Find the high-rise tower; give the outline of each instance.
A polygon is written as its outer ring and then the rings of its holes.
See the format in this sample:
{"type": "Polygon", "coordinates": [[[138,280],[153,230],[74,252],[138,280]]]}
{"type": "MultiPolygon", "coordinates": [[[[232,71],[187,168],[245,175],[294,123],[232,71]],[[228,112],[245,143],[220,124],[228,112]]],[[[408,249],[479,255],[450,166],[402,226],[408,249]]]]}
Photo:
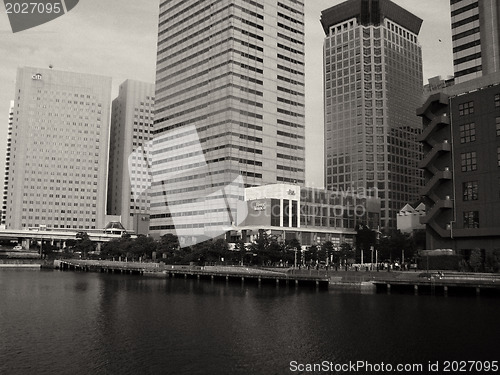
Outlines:
{"type": "Polygon", "coordinates": [[[225,232],[243,219],[234,209],[243,199],[243,188],[271,183],[304,183],[304,142],[304,2],[300,0],[224,0],[205,2],[162,0],[160,6],[158,41],[152,174],[151,219],[151,232],[157,235],[174,232],[188,241],[205,236],[211,237],[225,232]]]}
{"type": "Polygon", "coordinates": [[[109,110],[110,104],[111,78],[93,75],[36,68],[24,67],[17,70],[12,132],[10,169],[7,202],[6,229],[22,229],[44,225],[48,228],[83,229],[104,229],[108,156],[109,110]]]}
{"type": "Polygon", "coordinates": [[[5,171],[3,192],[2,207],[0,224],[3,228],[5,226],[6,214],[8,194],[8,183],[9,177],[11,149],[12,133],[12,128],[14,113],[14,101],[10,102],[8,121],[8,131],[6,147],[5,171]]]}
{"type": "Polygon", "coordinates": [[[422,20],[388,0],[350,0],[322,11],[321,22],[326,35],[324,44],[325,162],[325,182],[327,189],[336,190],[377,190],[381,201],[381,224],[384,229],[396,229],[396,213],[407,203],[418,200],[419,187],[423,184],[422,174],[417,165],[422,155],[421,146],[416,139],[422,126],[415,114],[416,108],[421,104],[422,82],[422,54],[417,39],[422,20]]]}
{"type": "Polygon", "coordinates": [[[121,215],[121,222],[124,227],[137,233],[146,234],[149,224],[149,198],[148,194],[151,183],[150,171],[148,167],[149,161],[144,164],[144,158],[150,158],[149,151],[152,137],[154,94],[154,84],[132,80],[127,80],[120,85],[118,97],[113,100],[112,107],[110,142],[109,172],[108,179],[108,214],[115,215],[121,215]]]}
{"type": "Polygon", "coordinates": [[[483,76],[500,70],[500,3],[496,0],[450,0],[451,8],[451,21],[453,48],[454,70],[455,82],[459,83],[483,76]]]}

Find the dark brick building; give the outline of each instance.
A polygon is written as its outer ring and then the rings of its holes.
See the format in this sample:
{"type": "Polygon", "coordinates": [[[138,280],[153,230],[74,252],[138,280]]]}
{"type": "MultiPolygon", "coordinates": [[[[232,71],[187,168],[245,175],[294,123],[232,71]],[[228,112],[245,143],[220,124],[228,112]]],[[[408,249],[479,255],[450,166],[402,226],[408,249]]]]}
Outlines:
{"type": "Polygon", "coordinates": [[[445,88],[440,92],[430,95],[422,107],[417,110],[417,114],[422,117],[424,129],[420,137],[424,147],[424,158],[421,163],[425,175],[426,183],[421,192],[427,211],[423,221],[427,226],[427,249],[450,248],[467,256],[471,249],[481,249],[488,252],[500,249],[500,74],[496,73],[491,75],[445,88]]]}

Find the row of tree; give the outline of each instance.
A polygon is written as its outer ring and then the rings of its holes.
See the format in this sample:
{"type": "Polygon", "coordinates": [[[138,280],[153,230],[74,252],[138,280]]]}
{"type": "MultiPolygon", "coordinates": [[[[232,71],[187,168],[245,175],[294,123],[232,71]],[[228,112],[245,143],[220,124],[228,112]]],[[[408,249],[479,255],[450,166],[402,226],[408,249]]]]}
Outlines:
{"type": "Polygon", "coordinates": [[[301,245],[298,239],[279,241],[274,237],[268,235],[265,231],[261,231],[255,241],[250,245],[240,242],[235,244],[235,249],[231,251],[227,242],[221,239],[204,241],[190,247],[180,247],[177,237],[172,234],[166,234],[157,241],[150,237],[140,236],[134,239],[126,237],[111,241],[103,245],[99,253],[95,251],[95,243],[91,242],[87,235],[83,235],[78,240],[67,242],[74,252],[79,253],[84,257],[117,258],[121,257],[133,260],[161,260],[171,264],[192,263],[209,263],[218,262],[266,265],[312,265],[324,263],[360,263],[362,250],[364,254],[364,262],[370,261],[373,254],[372,249],[377,249],[379,261],[400,259],[403,249],[407,260],[414,257],[417,246],[415,239],[400,232],[396,232],[389,236],[384,236],[362,225],[357,226],[356,249],[347,243],[342,243],[337,249],[332,242],[328,241],[318,245],[309,246],[308,251],[301,251],[301,245]]]}
{"type": "MultiPolygon", "coordinates": [[[[418,262],[422,269],[428,267],[429,260],[419,259],[418,250],[425,246],[425,233],[410,235],[404,234],[398,231],[385,235],[361,225],[357,227],[356,248],[354,249],[347,243],[342,243],[337,249],[331,241],[309,247],[307,251],[302,251],[300,243],[296,238],[282,242],[262,231],[253,243],[247,244],[239,241],[231,251],[229,245],[224,239],[209,240],[187,247],[181,247],[175,235],[167,234],[156,240],[150,237],[140,236],[136,238],[124,237],[104,244],[99,252],[96,252],[96,245],[85,235],[74,241],[68,241],[69,248],[64,252],[68,256],[79,252],[83,258],[95,257],[106,259],[126,258],[130,260],[153,260],[162,261],[168,264],[200,264],[215,263],[280,266],[332,264],[361,263],[361,255],[363,251],[365,264],[370,262],[376,249],[379,262],[389,262],[402,261],[403,255],[406,262],[418,262]]],[[[467,254],[459,254],[453,259],[448,258],[442,261],[435,259],[430,263],[439,262],[435,265],[440,269],[453,269],[476,272],[500,272],[500,253],[486,253],[482,250],[476,249],[467,254]]],[[[49,254],[53,249],[49,246],[44,245],[44,253],[49,254]]]]}
{"type": "Polygon", "coordinates": [[[249,245],[239,241],[231,251],[228,242],[222,239],[207,240],[188,247],[181,247],[176,236],[171,234],[164,235],[157,241],[150,237],[140,236],[136,238],[124,237],[109,242],[103,245],[100,251],[96,252],[96,245],[86,236],[70,244],[73,253],[77,253],[86,258],[116,259],[121,258],[131,260],[159,260],[169,264],[186,264],[193,263],[197,264],[218,263],[278,266],[307,265],[313,265],[352,260],[355,252],[349,244],[345,243],[341,245],[338,252],[330,241],[317,246],[311,246],[307,251],[303,251],[300,242],[296,239],[281,242],[270,236],[265,232],[261,232],[255,241],[249,245]]]}

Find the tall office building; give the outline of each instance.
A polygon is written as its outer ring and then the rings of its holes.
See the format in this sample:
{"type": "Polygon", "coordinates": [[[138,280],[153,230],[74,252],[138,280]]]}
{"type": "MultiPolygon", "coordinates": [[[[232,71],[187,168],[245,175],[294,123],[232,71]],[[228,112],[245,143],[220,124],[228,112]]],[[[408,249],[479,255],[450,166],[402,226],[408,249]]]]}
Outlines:
{"type": "Polygon", "coordinates": [[[148,194],[151,182],[150,172],[148,168],[149,160],[150,142],[152,138],[154,94],[154,84],[132,80],[127,80],[120,85],[118,97],[113,100],[112,105],[110,140],[110,148],[108,184],[108,214],[115,215],[121,215],[121,223],[128,230],[147,235],[149,224],[149,198],[148,194]],[[148,163],[144,163],[145,157],[148,163]]]}
{"type": "Polygon", "coordinates": [[[304,132],[304,2],[300,0],[223,0],[211,3],[174,0],[161,0],[160,7],[158,41],[153,154],[151,212],[151,231],[157,235],[175,231],[183,240],[192,241],[204,236],[212,237],[225,232],[243,220],[245,214],[238,214],[236,207],[243,202],[245,187],[274,183],[304,183],[304,132]]]}
{"type": "Polygon", "coordinates": [[[6,228],[20,229],[45,225],[47,228],[86,229],[104,228],[106,196],[111,78],[93,75],[28,67],[18,68],[16,82],[12,132],[10,175],[9,173],[6,221],[6,228]]]}
{"type": "Polygon", "coordinates": [[[5,172],[4,179],[4,184],[2,204],[1,218],[0,225],[2,228],[5,227],[6,213],[7,205],[8,189],[8,185],[10,165],[11,142],[12,138],[12,128],[14,113],[14,101],[10,102],[8,121],[8,130],[6,146],[5,172]]]}
{"type": "Polygon", "coordinates": [[[453,47],[454,70],[455,82],[459,83],[486,75],[500,70],[500,46],[499,42],[500,34],[500,3],[496,0],[450,0],[451,8],[451,19],[453,47]]]}
{"type": "Polygon", "coordinates": [[[422,174],[417,165],[422,155],[421,146],[416,139],[422,126],[414,110],[421,104],[422,82],[422,59],[421,48],[417,39],[422,20],[388,0],[350,0],[322,11],[321,22],[326,35],[324,44],[325,170],[325,187],[330,190],[376,190],[381,200],[381,229],[395,229],[397,212],[407,203],[417,201],[419,197],[419,187],[423,185],[422,174]]]}

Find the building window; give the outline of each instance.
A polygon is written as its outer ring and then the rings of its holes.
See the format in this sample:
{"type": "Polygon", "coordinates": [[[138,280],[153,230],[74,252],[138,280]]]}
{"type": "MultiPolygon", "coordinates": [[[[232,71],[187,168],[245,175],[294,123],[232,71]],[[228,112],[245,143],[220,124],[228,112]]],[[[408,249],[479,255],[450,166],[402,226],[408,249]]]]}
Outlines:
{"type": "Polygon", "coordinates": [[[462,116],[472,114],[474,113],[474,102],[472,101],[460,104],[459,105],[459,116],[462,116]]]}
{"type": "Polygon", "coordinates": [[[500,136],[500,117],[497,117],[496,120],[496,136],[500,136]]]}
{"type": "Polygon", "coordinates": [[[495,104],[495,107],[500,107],[500,94],[495,94],[494,100],[495,104]]]}
{"type": "Polygon", "coordinates": [[[464,228],[479,228],[479,212],[477,211],[464,211],[463,214],[464,228]]]}
{"type": "Polygon", "coordinates": [[[500,168],[500,147],[497,147],[497,166],[499,166],[500,168]]]}
{"type": "Polygon", "coordinates": [[[463,200],[466,201],[477,200],[478,198],[478,182],[476,181],[470,181],[468,182],[464,182],[463,185],[463,200]]]}
{"type": "Polygon", "coordinates": [[[462,172],[473,171],[477,170],[477,161],[476,152],[471,152],[461,153],[461,170],[462,172]]]}
{"type": "Polygon", "coordinates": [[[465,143],[472,142],[476,140],[476,132],[475,123],[472,123],[468,124],[460,125],[459,129],[460,131],[460,141],[461,143],[465,143]]]}

